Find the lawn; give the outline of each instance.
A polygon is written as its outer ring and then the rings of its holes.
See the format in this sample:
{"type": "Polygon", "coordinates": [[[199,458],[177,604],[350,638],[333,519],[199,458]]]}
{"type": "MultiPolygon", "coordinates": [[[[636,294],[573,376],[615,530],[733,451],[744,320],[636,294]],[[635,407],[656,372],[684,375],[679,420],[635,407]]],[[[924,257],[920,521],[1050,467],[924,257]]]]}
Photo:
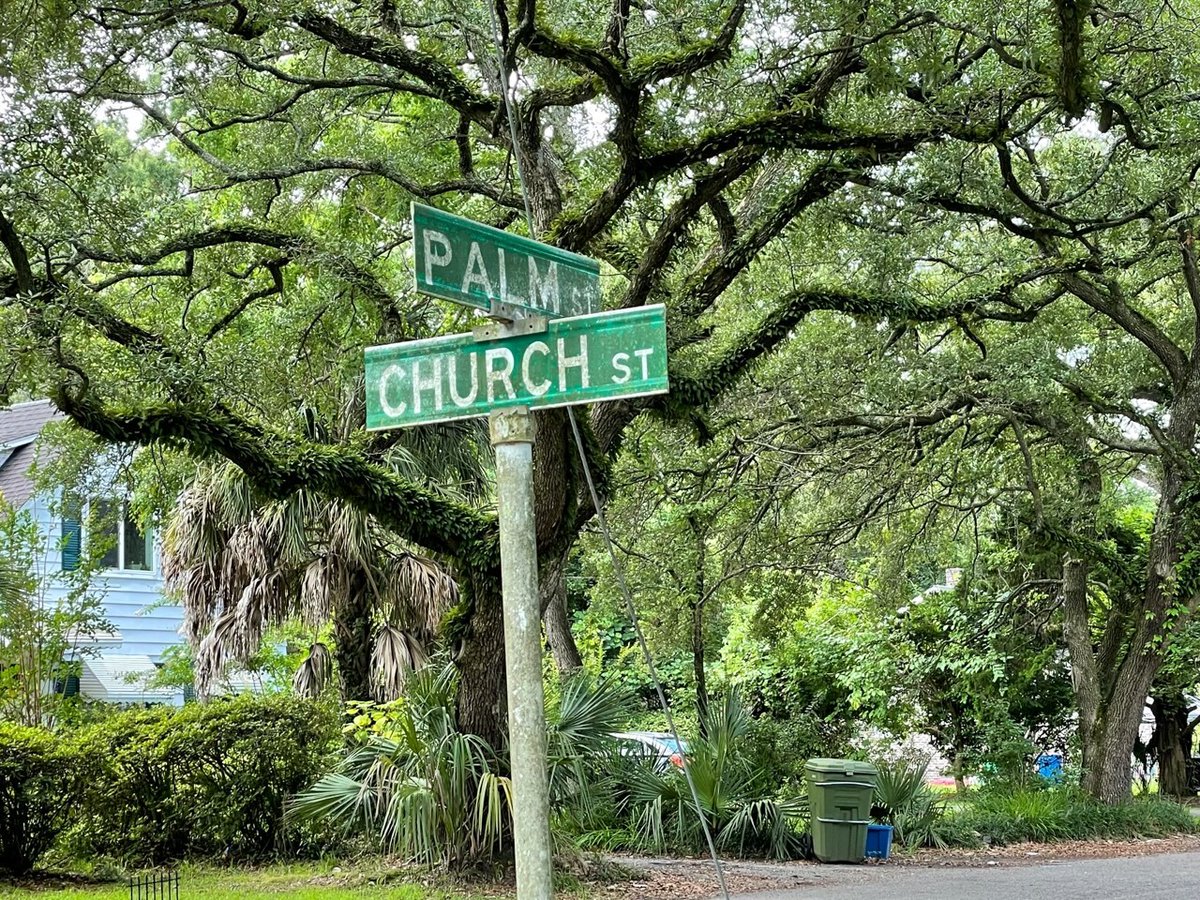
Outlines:
{"type": "MultiPolygon", "coordinates": [[[[340,900],[344,898],[385,897],[391,900],[479,900],[506,896],[506,892],[493,886],[481,886],[475,889],[430,878],[429,886],[415,873],[376,867],[354,868],[314,865],[280,865],[250,870],[184,866],[180,872],[180,900],[268,900],[285,896],[302,900],[340,900]]],[[[129,900],[129,888],[126,880],[92,884],[73,884],[65,887],[64,879],[18,887],[0,880],[0,898],[35,898],[39,900],[129,900]]]]}

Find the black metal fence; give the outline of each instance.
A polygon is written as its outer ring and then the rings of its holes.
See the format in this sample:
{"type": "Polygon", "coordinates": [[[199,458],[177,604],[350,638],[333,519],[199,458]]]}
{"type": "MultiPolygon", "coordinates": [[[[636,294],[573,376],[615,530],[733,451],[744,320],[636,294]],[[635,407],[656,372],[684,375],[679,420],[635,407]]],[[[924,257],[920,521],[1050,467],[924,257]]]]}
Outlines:
{"type": "Polygon", "coordinates": [[[179,900],[179,877],[178,872],[169,870],[141,874],[130,878],[129,885],[129,894],[130,900],[179,900]]]}

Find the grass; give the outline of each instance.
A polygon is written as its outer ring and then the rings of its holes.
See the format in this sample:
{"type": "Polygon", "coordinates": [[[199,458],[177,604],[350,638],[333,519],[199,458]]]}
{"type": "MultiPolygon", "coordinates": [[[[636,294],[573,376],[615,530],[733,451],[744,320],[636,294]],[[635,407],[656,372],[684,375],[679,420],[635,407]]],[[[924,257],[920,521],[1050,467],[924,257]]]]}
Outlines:
{"type": "MultiPolygon", "coordinates": [[[[335,872],[333,863],[278,865],[256,869],[185,866],[180,870],[180,897],[190,900],[276,900],[284,896],[298,900],[345,900],[349,898],[385,897],[389,900],[478,900],[497,897],[495,885],[481,886],[478,890],[431,876],[422,879],[411,870],[346,866],[335,872]]],[[[128,900],[129,890],[126,879],[104,883],[62,885],[72,877],[14,884],[0,880],[0,898],[40,900],[128,900]]]]}
{"type": "Polygon", "coordinates": [[[969,847],[981,843],[1008,844],[1026,841],[1046,842],[1111,838],[1120,839],[1153,838],[1197,831],[1198,822],[1183,805],[1167,800],[1139,797],[1130,802],[1112,806],[1102,805],[1069,788],[1036,790],[1018,790],[980,794],[969,805],[948,815],[940,825],[943,838],[952,844],[969,847]]]}

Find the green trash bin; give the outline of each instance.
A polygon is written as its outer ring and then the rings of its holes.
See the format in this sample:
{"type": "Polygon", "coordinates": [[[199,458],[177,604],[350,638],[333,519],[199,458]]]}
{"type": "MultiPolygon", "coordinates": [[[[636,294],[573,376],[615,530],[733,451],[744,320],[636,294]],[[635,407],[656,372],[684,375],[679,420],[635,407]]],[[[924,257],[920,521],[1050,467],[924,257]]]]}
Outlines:
{"type": "Polygon", "coordinates": [[[877,769],[871,764],[851,760],[818,758],[808,760],[805,767],[812,821],[813,852],[821,862],[861,862],[864,858],[877,769]]]}

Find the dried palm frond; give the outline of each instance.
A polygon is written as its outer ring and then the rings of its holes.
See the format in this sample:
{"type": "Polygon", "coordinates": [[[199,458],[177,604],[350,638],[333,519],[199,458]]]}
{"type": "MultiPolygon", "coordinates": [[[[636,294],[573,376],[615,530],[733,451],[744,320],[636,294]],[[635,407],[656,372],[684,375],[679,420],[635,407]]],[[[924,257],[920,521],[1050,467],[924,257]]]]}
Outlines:
{"type": "Polygon", "coordinates": [[[351,566],[367,570],[372,567],[377,550],[377,545],[371,532],[369,515],[343,502],[337,501],[329,505],[328,538],[329,553],[341,559],[351,566]]]}
{"type": "MultiPolygon", "coordinates": [[[[426,643],[433,640],[439,621],[457,600],[457,586],[446,570],[433,561],[410,553],[368,514],[347,503],[300,490],[282,500],[263,499],[236,465],[203,466],[194,482],[182,493],[168,524],[163,561],[169,588],[179,593],[185,613],[182,631],[196,651],[197,691],[205,697],[220,679],[222,667],[256,653],[268,629],[296,616],[316,630],[345,611],[352,591],[366,593],[358,599],[376,606],[373,614],[400,627],[383,630],[373,653],[380,690],[394,697],[410,671],[424,662],[426,643]]],[[[329,651],[323,647],[310,653],[309,669],[328,663],[329,651]]],[[[315,678],[320,672],[308,670],[302,679],[315,678]]]]}
{"type": "Polygon", "coordinates": [[[272,521],[275,547],[283,563],[289,565],[300,565],[312,555],[309,539],[309,522],[313,514],[311,495],[306,491],[300,490],[285,499],[271,504],[260,514],[272,521]]]}
{"type": "Polygon", "coordinates": [[[394,700],[400,696],[410,674],[424,666],[429,658],[420,642],[413,635],[389,625],[383,625],[377,635],[371,661],[372,681],[376,699],[382,701],[394,700]]]}
{"type": "Polygon", "coordinates": [[[184,620],[182,632],[192,646],[197,646],[203,637],[210,629],[221,608],[221,590],[216,570],[210,561],[204,561],[182,572],[171,587],[178,591],[183,601],[184,620]]]}
{"type": "Polygon", "coordinates": [[[384,594],[389,620],[407,623],[410,629],[423,640],[431,640],[446,612],[458,602],[457,584],[447,570],[432,560],[410,553],[404,553],[393,558],[385,574],[384,594]]]}
{"type": "Polygon", "coordinates": [[[238,634],[235,611],[231,610],[219,616],[212,630],[200,643],[197,649],[194,662],[194,672],[196,692],[201,699],[209,698],[213,688],[218,682],[231,649],[236,645],[238,634]]]}
{"type": "Polygon", "coordinates": [[[206,481],[205,488],[210,494],[221,518],[221,526],[228,528],[247,521],[253,516],[257,503],[252,486],[242,470],[231,463],[216,468],[206,481]]]}
{"type": "Polygon", "coordinates": [[[204,490],[202,485],[196,484],[183,492],[164,532],[163,572],[165,581],[170,585],[178,581],[190,567],[219,554],[227,538],[219,523],[211,496],[204,490]]]}
{"type": "Polygon", "coordinates": [[[349,570],[335,556],[324,555],[311,560],[305,567],[299,582],[299,612],[302,619],[309,627],[315,627],[327,621],[332,616],[340,601],[349,591],[349,570]]]}
{"type": "Polygon", "coordinates": [[[308,655],[293,677],[293,690],[301,697],[312,698],[319,695],[332,678],[333,668],[332,657],[326,645],[320,642],[315,642],[310,646],[308,655]]]}

